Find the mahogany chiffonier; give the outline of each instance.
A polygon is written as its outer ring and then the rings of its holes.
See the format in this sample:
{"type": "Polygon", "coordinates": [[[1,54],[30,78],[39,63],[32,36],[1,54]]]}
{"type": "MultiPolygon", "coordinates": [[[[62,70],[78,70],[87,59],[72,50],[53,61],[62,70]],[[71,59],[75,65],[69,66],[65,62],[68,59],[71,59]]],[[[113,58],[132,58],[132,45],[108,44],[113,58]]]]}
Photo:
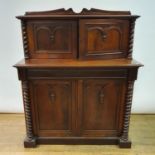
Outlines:
{"type": "Polygon", "coordinates": [[[132,59],[134,30],[135,20],[140,16],[133,15],[128,11],[107,11],[95,9],[83,9],[80,13],[76,13],[71,9],[58,9],[58,10],[38,12],[28,12],[23,16],[16,16],[21,20],[24,50],[25,58],[14,66],[18,69],[19,80],[21,80],[22,86],[26,125],[26,131],[27,135],[23,145],[26,147],[34,147],[38,144],[117,144],[122,148],[131,148],[131,143],[128,139],[128,134],[134,82],[137,78],[137,74],[138,68],[143,65],[132,59]]]}

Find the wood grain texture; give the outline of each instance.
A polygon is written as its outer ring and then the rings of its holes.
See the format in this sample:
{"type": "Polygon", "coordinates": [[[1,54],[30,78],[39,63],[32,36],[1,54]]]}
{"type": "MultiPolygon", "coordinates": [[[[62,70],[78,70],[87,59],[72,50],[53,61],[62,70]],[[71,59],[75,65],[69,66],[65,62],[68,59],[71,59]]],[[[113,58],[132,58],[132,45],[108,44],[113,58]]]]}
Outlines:
{"type": "Polygon", "coordinates": [[[36,59],[43,58],[48,58],[46,59],[55,58],[76,58],[77,56],[77,23],[75,20],[69,21],[71,20],[44,20],[44,22],[43,22],[40,20],[35,20],[33,21],[27,21],[27,31],[29,46],[29,52],[30,58],[36,59]]]}
{"type": "Polygon", "coordinates": [[[18,76],[22,83],[25,113],[27,137],[24,143],[26,147],[33,147],[37,144],[116,144],[123,148],[128,148],[132,146],[128,139],[129,119],[131,111],[132,95],[133,82],[137,79],[138,68],[142,66],[142,64],[132,59],[133,42],[134,32],[134,22],[139,16],[133,15],[128,11],[108,11],[96,9],[88,9],[84,8],[80,13],[76,13],[71,9],[61,9],[48,11],[34,12],[28,12],[23,16],[16,17],[22,20],[23,43],[24,47],[25,59],[14,65],[18,71],[18,76]]]}
{"type": "Polygon", "coordinates": [[[96,9],[92,8],[89,10],[85,8],[79,13],[76,13],[70,8],[66,10],[63,8],[61,9],[47,11],[25,12],[27,13],[23,16],[17,16],[18,19],[35,19],[39,19],[39,17],[43,19],[51,18],[65,18],[63,17],[70,18],[102,18],[123,18],[129,19],[132,18],[136,18],[140,17],[136,15],[131,15],[130,11],[111,11],[96,9]]]}
{"type": "Polygon", "coordinates": [[[21,21],[22,34],[23,42],[24,53],[25,59],[29,59],[29,53],[30,55],[29,51],[29,47],[27,46],[29,46],[28,41],[28,37],[26,23],[25,21],[21,21]]]}
{"type": "Polygon", "coordinates": [[[25,58],[35,58],[40,59],[44,58],[51,59],[56,59],[60,58],[65,59],[69,58],[92,59],[103,59],[130,58],[132,53],[133,44],[134,26],[135,20],[140,16],[133,15],[128,11],[109,11],[97,9],[93,8],[89,10],[85,8],[79,13],[75,13],[71,8],[67,10],[61,9],[48,11],[34,12],[28,12],[23,16],[19,16],[16,18],[21,19],[22,24],[23,42],[25,58]]]}
{"type": "Polygon", "coordinates": [[[83,93],[82,98],[83,99],[80,105],[82,118],[78,121],[81,121],[81,125],[80,129],[82,130],[81,133],[83,136],[94,137],[92,136],[99,137],[118,136],[119,132],[122,129],[118,129],[119,117],[122,117],[119,112],[123,110],[121,108],[124,103],[125,82],[125,80],[119,79],[111,79],[113,80],[107,79],[97,79],[99,80],[91,79],[87,79],[83,81],[82,90],[83,88],[82,95],[83,93]],[[107,118],[109,119],[104,119],[107,118]]]}
{"type": "Polygon", "coordinates": [[[36,143],[36,142],[33,131],[32,116],[31,106],[30,99],[29,89],[29,85],[28,81],[23,81],[22,84],[23,98],[24,108],[25,114],[26,130],[27,135],[24,142],[24,146],[27,147],[35,147],[36,143]]]}
{"type": "Polygon", "coordinates": [[[82,9],[81,12],[78,13],[74,12],[72,8],[67,9],[67,10],[63,8],[59,9],[46,11],[42,11],[38,12],[40,11],[32,12],[26,12],[25,15],[50,15],[48,14],[53,15],[58,14],[62,15],[61,14],[63,15],[66,14],[68,15],[73,14],[77,15],[75,14],[82,14],[80,15],[89,14],[95,14],[100,15],[98,14],[106,15],[110,15],[112,14],[117,15],[115,14],[119,15],[123,14],[121,15],[130,15],[132,14],[128,11],[110,11],[98,9],[93,8],[89,9],[85,8],[82,9]]]}
{"type": "Polygon", "coordinates": [[[129,42],[129,48],[127,57],[128,59],[132,59],[133,48],[134,36],[135,20],[133,18],[130,23],[130,33],[129,37],[130,35],[129,42]]]}
{"type": "Polygon", "coordinates": [[[120,149],[117,147],[113,145],[40,145],[35,149],[25,149],[23,146],[23,139],[25,136],[25,126],[24,115],[22,114],[0,114],[0,155],[34,155],[42,155],[46,154],[53,155],[51,154],[58,155],[103,155],[154,155],[155,153],[155,115],[131,115],[130,128],[129,137],[132,137],[133,145],[132,149],[120,149]]]}
{"type": "MultiPolygon", "coordinates": [[[[119,140],[122,132],[125,133],[123,137],[127,135],[129,122],[130,109],[128,107],[131,106],[131,100],[127,95],[127,100],[124,99],[125,91],[127,94],[131,91],[126,84],[126,80],[129,79],[134,81],[137,76],[137,67],[123,68],[121,67],[108,69],[108,67],[91,69],[87,68],[70,68],[66,70],[64,66],[60,68],[19,68],[20,72],[19,79],[23,80],[27,79],[25,91],[27,96],[23,97],[30,100],[25,103],[29,103],[31,98],[31,107],[33,110],[25,113],[26,117],[32,115],[33,117],[29,119],[29,121],[33,120],[33,128],[29,125],[31,133],[35,135],[37,144],[111,144],[119,144],[119,140]],[[66,83],[72,90],[66,90],[66,83]],[[30,85],[31,96],[28,96],[29,88],[30,85]],[[74,87],[70,87],[72,82],[74,83],[74,87]],[[122,119],[125,118],[124,125],[122,119]],[[127,104],[127,109],[125,106],[127,104]]],[[[126,141],[121,139],[120,144],[121,147],[129,147],[126,141]]],[[[24,146],[29,147],[33,146],[31,142],[24,146]]],[[[29,128],[27,128],[28,132],[29,134],[29,128]]]]}
{"type": "Polygon", "coordinates": [[[121,58],[125,58],[127,54],[128,48],[129,28],[129,21],[127,20],[113,19],[81,19],[80,22],[80,30],[79,28],[80,34],[80,59],[108,59],[121,58]]]}
{"type": "Polygon", "coordinates": [[[43,137],[60,137],[64,137],[73,135],[73,131],[74,127],[73,128],[74,124],[73,117],[74,119],[74,113],[72,113],[72,110],[74,110],[74,103],[75,105],[74,98],[74,92],[75,90],[74,85],[74,81],[68,80],[34,80],[30,83],[31,95],[31,99],[33,99],[33,106],[35,110],[36,111],[34,120],[36,120],[36,122],[34,122],[36,125],[37,130],[35,134],[36,135],[43,137]]]}
{"type": "Polygon", "coordinates": [[[131,111],[132,101],[133,93],[134,81],[127,81],[127,85],[126,96],[125,101],[126,99],[125,106],[125,112],[124,119],[123,130],[120,140],[120,147],[126,147],[130,148],[131,147],[131,143],[128,138],[129,127],[130,117],[131,111]]]}
{"type": "Polygon", "coordinates": [[[32,123],[31,116],[30,101],[29,90],[29,86],[27,85],[29,85],[27,81],[23,81],[22,83],[23,97],[24,107],[26,115],[25,114],[26,118],[25,117],[26,121],[26,125],[27,131],[27,136],[28,140],[34,139],[33,138],[32,123]]]}
{"type": "Polygon", "coordinates": [[[143,66],[142,64],[137,61],[133,59],[132,60],[124,59],[123,59],[103,60],[88,60],[82,61],[82,60],[64,59],[52,59],[54,60],[46,59],[35,59],[23,60],[25,59],[21,60],[21,61],[14,65],[14,67],[21,68],[19,67],[26,68],[53,68],[51,67],[59,68],[63,67],[74,68],[74,67],[79,68],[88,68],[97,67],[101,68],[104,67],[108,68],[113,67],[118,68],[122,67],[126,68],[139,67],[143,66]]]}

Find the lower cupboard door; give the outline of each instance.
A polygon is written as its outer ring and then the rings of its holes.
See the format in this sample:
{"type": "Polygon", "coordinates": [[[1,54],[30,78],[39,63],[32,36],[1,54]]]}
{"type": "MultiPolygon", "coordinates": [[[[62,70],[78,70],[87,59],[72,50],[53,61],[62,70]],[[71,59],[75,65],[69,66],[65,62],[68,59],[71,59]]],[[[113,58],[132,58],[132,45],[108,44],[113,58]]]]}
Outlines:
{"type": "Polygon", "coordinates": [[[75,98],[74,89],[75,91],[74,81],[64,80],[34,80],[30,83],[31,93],[31,98],[33,98],[32,102],[33,108],[35,114],[34,119],[33,119],[35,123],[34,128],[36,128],[35,134],[38,136],[49,137],[49,136],[53,137],[68,136],[72,136],[74,131],[74,124],[73,120],[75,119],[74,116],[74,108],[75,98]]]}
{"type": "Polygon", "coordinates": [[[121,133],[123,117],[123,108],[125,101],[125,84],[126,84],[125,80],[112,80],[114,79],[93,80],[89,79],[91,80],[83,80],[81,83],[81,89],[83,96],[82,100],[79,103],[80,110],[79,111],[81,117],[79,121],[80,123],[80,135],[86,137],[84,136],[94,137],[98,136],[102,137],[111,136],[116,136],[121,133]]]}

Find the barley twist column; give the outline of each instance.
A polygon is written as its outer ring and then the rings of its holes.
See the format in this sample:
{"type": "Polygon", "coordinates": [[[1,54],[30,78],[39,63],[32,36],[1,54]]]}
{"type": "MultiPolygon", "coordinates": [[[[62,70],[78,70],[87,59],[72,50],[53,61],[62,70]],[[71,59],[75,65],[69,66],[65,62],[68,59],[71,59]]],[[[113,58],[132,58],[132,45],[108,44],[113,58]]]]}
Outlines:
{"type": "Polygon", "coordinates": [[[126,103],[125,108],[124,122],[123,127],[123,131],[122,135],[120,139],[120,147],[124,147],[129,148],[131,147],[131,143],[128,139],[129,125],[130,121],[130,117],[131,111],[132,101],[133,91],[134,81],[128,81],[127,85],[127,89],[125,103],[126,103]]]}
{"type": "Polygon", "coordinates": [[[29,88],[28,81],[23,81],[22,84],[23,98],[24,108],[25,114],[26,130],[27,136],[24,142],[24,146],[27,147],[33,147],[37,144],[35,144],[35,139],[33,134],[32,123],[31,112],[30,103],[29,88]]]}
{"type": "Polygon", "coordinates": [[[26,25],[25,21],[22,21],[21,24],[22,30],[23,42],[24,54],[26,59],[30,58],[29,57],[28,44],[28,40],[27,36],[26,25]]]}
{"type": "Polygon", "coordinates": [[[134,34],[135,20],[132,20],[130,24],[130,32],[129,36],[130,34],[129,43],[129,47],[128,54],[127,58],[130,59],[132,59],[133,48],[134,34]]]}

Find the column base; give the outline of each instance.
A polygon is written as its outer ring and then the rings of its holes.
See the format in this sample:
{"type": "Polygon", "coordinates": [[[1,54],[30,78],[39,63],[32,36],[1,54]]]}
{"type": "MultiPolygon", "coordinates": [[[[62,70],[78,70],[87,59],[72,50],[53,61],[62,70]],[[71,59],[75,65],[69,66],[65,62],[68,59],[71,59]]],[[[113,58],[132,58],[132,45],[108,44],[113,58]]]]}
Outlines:
{"type": "Polygon", "coordinates": [[[32,148],[36,147],[36,139],[34,137],[33,139],[29,139],[26,137],[24,141],[24,147],[27,148],[32,148]]]}
{"type": "Polygon", "coordinates": [[[126,140],[128,141],[120,139],[119,143],[119,147],[122,148],[131,148],[131,143],[132,145],[131,141],[126,140]]]}

